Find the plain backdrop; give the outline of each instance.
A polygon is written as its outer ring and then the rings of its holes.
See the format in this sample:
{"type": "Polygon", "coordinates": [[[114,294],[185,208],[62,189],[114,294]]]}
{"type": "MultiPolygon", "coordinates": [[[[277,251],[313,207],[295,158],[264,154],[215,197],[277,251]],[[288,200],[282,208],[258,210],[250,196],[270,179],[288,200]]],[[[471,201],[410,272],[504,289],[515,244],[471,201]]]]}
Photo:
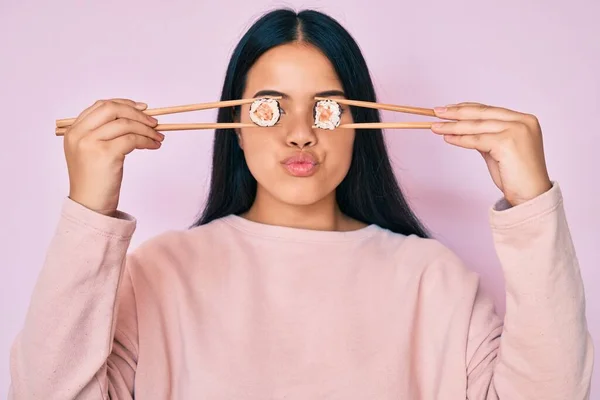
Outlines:
{"type": "MultiPolygon", "coordinates": [[[[2,174],[0,249],[0,397],[5,398],[9,381],[9,349],[25,317],[32,289],[57,222],[60,206],[69,189],[61,139],[54,136],[55,119],[75,116],[98,98],[127,97],[157,107],[218,100],[229,55],[246,28],[264,12],[276,7],[313,8],[332,14],[353,34],[364,52],[381,102],[429,107],[465,101],[476,101],[532,113],[540,119],[545,137],[545,149],[551,178],[560,183],[586,286],[588,325],[597,343],[600,333],[600,184],[597,150],[600,108],[600,4],[597,0],[484,2],[479,0],[431,1],[372,1],[346,0],[273,2],[267,1],[124,1],[82,2],[61,0],[23,2],[0,0],[0,170],[2,174]]],[[[397,174],[412,205],[437,238],[449,246],[482,275],[484,286],[496,297],[499,313],[504,313],[504,281],[490,235],[487,212],[500,195],[490,178],[483,160],[477,152],[455,148],[428,131],[395,131],[385,132],[397,174]]],[[[170,132],[160,152],[137,152],[128,157],[120,208],[134,215],[139,220],[132,247],[167,229],[187,229],[200,210],[207,192],[213,131],[187,132],[170,132]]],[[[161,122],[214,121],[215,110],[159,118],[161,122]]],[[[386,121],[421,120],[412,116],[384,112],[386,121]]],[[[592,397],[600,400],[600,373],[595,369],[592,397]]]]}

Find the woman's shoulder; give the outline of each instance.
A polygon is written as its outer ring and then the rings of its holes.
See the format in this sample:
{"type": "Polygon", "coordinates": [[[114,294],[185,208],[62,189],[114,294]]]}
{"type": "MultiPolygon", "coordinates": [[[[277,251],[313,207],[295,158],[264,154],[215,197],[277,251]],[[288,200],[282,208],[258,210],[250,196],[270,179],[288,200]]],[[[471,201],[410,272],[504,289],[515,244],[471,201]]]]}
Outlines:
{"type": "Polygon", "coordinates": [[[463,259],[448,245],[433,237],[421,237],[417,235],[404,235],[379,228],[381,234],[377,235],[383,244],[382,251],[388,251],[392,256],[395,267],[402,271],[407,272],[422,279],[443,279],[449,283],[454,282],[459,285],[465,284],[465,280],[470,282],[478,276],[474,270],[469,269],[463,259]]]}
{"type": "Polygon", "coordinates": [[[129,252],[128,258],[137,260],[139,264],[145,264],[158,260],[170,260],[174,263],[181,259],[190,258],[200,255],[210,256],[213,252],[225,251],[224,246],[225,243],[223,239],[228,236],[227,225],[223,223],[223,217],[206,224],[199,226],[169,229],[154,235],[144,240],[129,252]]]}
{"type": "Polygon", "coordinates": [[[404,237],[402,248],[398,253],[395,260],[398,276],[403,276],[406,283],[406,288],[412,288],[422,296],[423,305],[427,304],[433,308],[439,310],[457,307],[462,307],[473,302],[480,285],[480,276],[478,272],[468,267],[466,262],[452,249],[441,241],[434,238],[424,238],[414,235],[404,237]]]}

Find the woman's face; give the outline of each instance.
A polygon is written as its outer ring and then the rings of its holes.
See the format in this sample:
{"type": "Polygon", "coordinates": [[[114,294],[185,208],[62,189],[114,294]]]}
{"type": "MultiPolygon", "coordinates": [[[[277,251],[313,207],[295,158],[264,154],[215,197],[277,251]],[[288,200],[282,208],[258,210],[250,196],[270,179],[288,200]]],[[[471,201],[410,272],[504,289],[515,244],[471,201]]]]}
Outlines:
{"type": "MultiPolygon", "coordinates": [[[[243,98],[279,95],[282,114],[278,124],[272,127],[243,128],[239,132],[240,144],[250,171],[258,183],[258,196],[267,195],[283,203],[297,205],[313,204],[335,193],[336,188],[347,174],[351,162],[354,137],[354,131],[350,129],[324,130],[313,128],[315,95],[333,99],[345,97],[341,84],[329,60],[318,49],[303,43],[294,43],[273,48],[258,59],[249,72],[243,98]]],[[[240,122],[251,123],[249,112],[250,105],[244,105],[241,110],[240,122]]],[[[352,119],[349,107],[342,106],[341,123],[351,123],[352,119]]]]}

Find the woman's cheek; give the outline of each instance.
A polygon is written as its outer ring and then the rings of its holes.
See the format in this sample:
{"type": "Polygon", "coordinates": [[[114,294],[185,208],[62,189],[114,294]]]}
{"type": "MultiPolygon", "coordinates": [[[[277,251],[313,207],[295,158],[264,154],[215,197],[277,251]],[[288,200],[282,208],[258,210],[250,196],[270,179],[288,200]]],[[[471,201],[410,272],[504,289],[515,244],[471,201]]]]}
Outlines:
{"type": "Polygon", "coordinates": [[[256,136],[249,140],[247,136],[243,137],[244,149],[244,154],[250,171],[258,181],[264,180],[266,176],[273,174],[276,166],[276,157],[272,150],[270,150],[267,142],[256,136]]]}

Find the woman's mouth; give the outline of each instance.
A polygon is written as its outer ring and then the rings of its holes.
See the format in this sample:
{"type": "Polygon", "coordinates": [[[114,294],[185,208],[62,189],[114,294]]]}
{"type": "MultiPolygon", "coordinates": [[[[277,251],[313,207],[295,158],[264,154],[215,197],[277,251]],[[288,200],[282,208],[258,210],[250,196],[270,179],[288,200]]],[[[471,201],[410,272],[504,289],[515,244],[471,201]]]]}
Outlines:
{"type": "Polygon", "coordinates": [[[307,177],[313,175],[316,171],[319,164],[314,156],[309,153],[300,153],[290,157],[286,158],[282,163],[283,167],[293,176],[298,177],[307,177]]]}

